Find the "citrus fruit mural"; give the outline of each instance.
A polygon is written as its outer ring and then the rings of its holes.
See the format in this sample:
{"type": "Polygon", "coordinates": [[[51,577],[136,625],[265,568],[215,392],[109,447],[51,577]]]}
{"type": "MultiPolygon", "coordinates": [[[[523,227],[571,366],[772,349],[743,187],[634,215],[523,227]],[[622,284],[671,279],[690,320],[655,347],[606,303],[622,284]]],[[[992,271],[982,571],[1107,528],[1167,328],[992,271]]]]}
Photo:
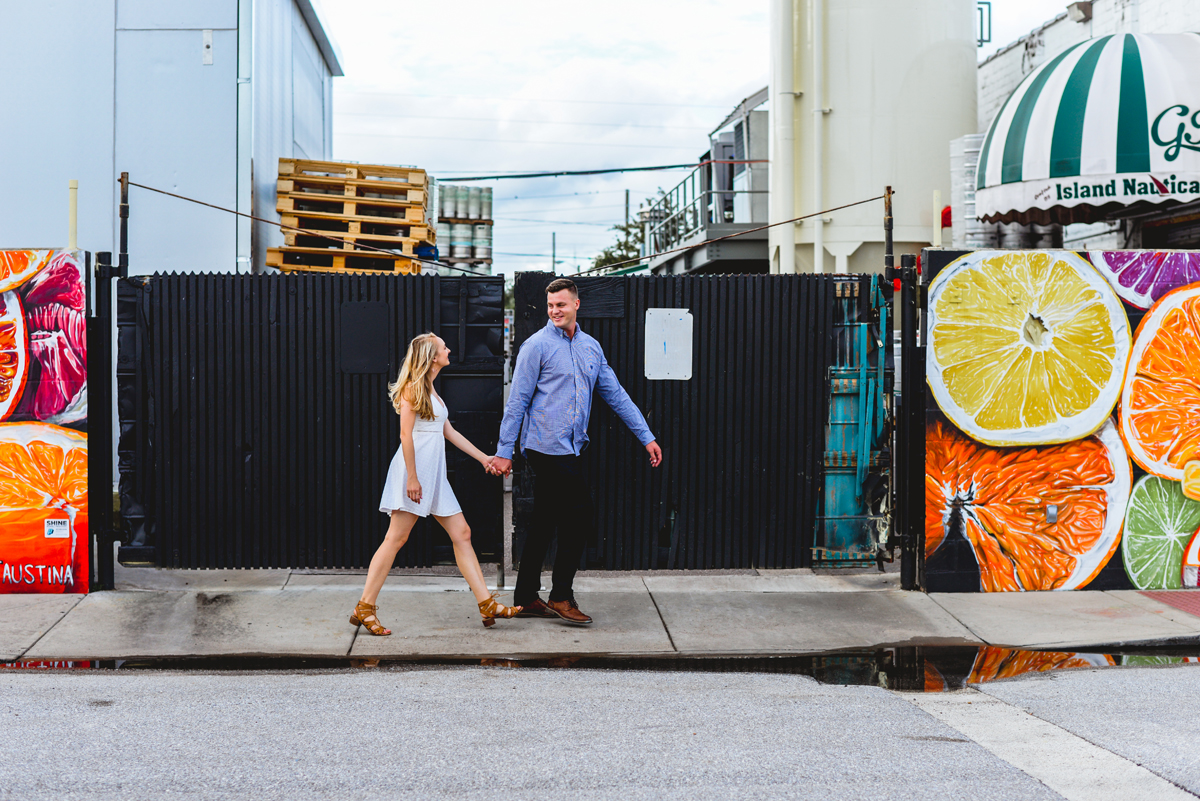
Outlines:
{"type": "Polygon", "coordinates": [[[0,593],[87,592],[89,569],[87,474],[87,382],[86,299],[84,275],[76,253],[66,251],[24,250],[0,252],[0,593]]]}
{"type": "Polygon", "coordinates": [[[1080,589],[1096,583],[1105,589],[1172,589],[1200,586],[1200,284],[1200,252],[1110,251],[1081,254],[1064,251],[978,251],[939,254],[928,289],[926,372],[930,389],[927,426],[925,551],[929,591],[1080,589]]]}
{"type": "Polygon", "coordinates": [[[1129,324],[1122,305],[1106,280],[1080,255],[1063,251],[974,251],[943,268],[930,284],[928,295],[927,379],[938,406],[960,431],[983,444],[1002,446],[1064,443],[1091,435],[1102,426],[1118,401],[1130,346],[1129,324]]]}
{"type": "Polygon", "coordinates": [[[1147,309],[1162,296],[1173,289],[1200,280],[1200,252],[1188,251],[1161,252],[1153,251],[1121,251],[1109,252],[1095,251],[1088,254],[1092,263],[1108,279],[1119,296],[1128,303],[1138,309],[1147,309]]]}
{"type": "Polygon", "coordinates": [[[1154,475],[1183,482],[1192,498],[1200,500],[1197,477],[1200,464],[1200,282],[1170,291],[1158,300],[1139,324],[1122,394],[1120,411],[1121,433],[1131,456],[1143,470],[1154,475]]]}
{"type": "Polygon", "coordinates": [[[1122,551],[1126,575],[1136,589],[1177,589],[1183,586],[1182,578],[1185,550],[1200,526],[1200,503],[1184,496],[1179,482],[1147,474],[1136,482],[1130,499],[1122,551]]]}
{"type": "Polygon", "coordinates": [[[1111,558],[1118,544],[1131,482],[1130,464],[1114,425],[1109,420],[1095,435],[1067,444],[999,449],[973,441],[951,426],[938,422],[929,427],[926,444],[925,557],[931,558],[949,537],[966,538],[976,559],[982,591],[1077,589],[1087,585],[1111,558]]]}

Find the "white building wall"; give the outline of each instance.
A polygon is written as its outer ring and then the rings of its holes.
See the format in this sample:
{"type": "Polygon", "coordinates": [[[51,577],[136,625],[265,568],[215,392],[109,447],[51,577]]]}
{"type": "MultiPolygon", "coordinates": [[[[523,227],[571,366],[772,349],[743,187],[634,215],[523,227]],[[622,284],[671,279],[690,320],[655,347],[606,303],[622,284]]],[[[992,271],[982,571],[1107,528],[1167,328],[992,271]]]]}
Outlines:
{"type": "MultiPolygon", "coordinates": [[[[266,219],[280,219],[275,209],[278,158],[332,159],[332,74],[301,11],[294,0],[258,0],[255,4],[254,23],[255,27],[253,141],[253,207],[255,216],[266,219]]],[[[254,264],[261,270],[268,247],[283,246],[283,235],[278,227],[257,221],[253,223],[254,264]]]]}
{"type": "Polygon", "coordinates": [[[79,243],[83,249],[115,251],[113,217],[116,177],[113,165],[113,114],[116,0],[42,0],[36,3],[7,3],[0,35],[0,105],[7,113],[0,142],[0,248],[63,247],[67,242],[68,180],[79,179],[79,243]]]}
{"type": "MultiPolygon", "coordinates": [[[[130,180],[226,208],[237,207],[237,0],[213,0],[200,4],[179,0],[117,0],[114,170],[130,172],[130,180]],[[206,30],[212,41],[211,53],[205,53],[206,30]]],[[[232,271],[236,263],[237,218],[231,214],[133,187],[130,191],[129,246],[131,274],[232,271]]]]}
{"type": "MultiPolygon", "coordinates": [[[[942,206],[950,203],[950,171],[948,142],[974,130],[975,71],[974,4],[951,0],[911,0],[902,4],[887,0],[825,0],[825,115],[814,106],[812,0],[793,0],[795,21],[794,184],[794,216],[815,213],[814,124],[824,124],[823,208],[827,209],[882,194],[886,185],[894,188],[894,253],[916,253],[931,242],[935,220],[933,193],[940,190],[942,206]]],[[[880,201],[832,213],[824,229],[825,268],[829,273],[841,267],[851,273],[880,272],[883,264],[883,205],[880,201]]],[[[794,226],[796,272],[813,271],[814,219],[794,226]]],[[[786,113],[785,102],[772,90],[772,113],[786,113]]]]}
{"type": "MultiPolygon", "coordinates": [[[[306,154],[321,159],[330,155],[332,69],[324,54],[332,49],[322,30],[320,47],[307,20],[316,18],[307,0],[43,0],[6,5],[0,38],[0,101],[10,115],[1,138],[0,248],[65,246],[67,238],[67,183],[79,179],[79,247],[94,251],[117,251],[118,173],[128,170],[132,180],[228,208],[238,208],[238,79],[239,1],[250,24],[251,67],[252,111],[241,123],[243,139],[250,141],[254,172],[253,205],[256,215],[274,219],[276,159],[294,154],[301,139],[306,154]],[[204,56],[205,31],[212,31],[211,65],[204,56]],[[292,101],[298,90],[303,102],[297,108],[292,101]]],[[[238,225],[235,216],[133,187],[129,228],[130,268],[133,274],[172,271],[233,272],[236,268],[238,225]]],[[[256,225],[255,262],[261,266],[267,245],[281,238],[274,226],[256,225]]]]}

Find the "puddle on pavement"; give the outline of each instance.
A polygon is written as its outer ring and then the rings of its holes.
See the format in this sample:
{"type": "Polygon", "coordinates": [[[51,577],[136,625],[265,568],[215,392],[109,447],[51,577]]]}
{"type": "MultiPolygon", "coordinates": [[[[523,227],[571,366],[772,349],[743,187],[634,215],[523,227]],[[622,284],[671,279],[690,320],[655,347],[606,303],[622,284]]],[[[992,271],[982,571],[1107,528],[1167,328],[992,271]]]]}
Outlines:
{"type": "Polygon", "coordinates": [[[285,672],[320,670],[383,670],[406,671],[447,667],[484,667],[504,669],[553,669],[713,673],[740,672],[811,676],[822,684],[876,686],[893,690],[939,692],[961,689],[969,685],[1058,670],[1200,663],[1200,649],[1195,647],[1130,649],[1119,653],[1072,652],[1012,649],[990,646],[916,646],[789,656],[745,657],[574,656],[524,659],[494,658],[463,658],[430,660],[269,657],[156,658],[152,659],[0,662],[0,669],[55,670],[150,671],[285,672]]]}

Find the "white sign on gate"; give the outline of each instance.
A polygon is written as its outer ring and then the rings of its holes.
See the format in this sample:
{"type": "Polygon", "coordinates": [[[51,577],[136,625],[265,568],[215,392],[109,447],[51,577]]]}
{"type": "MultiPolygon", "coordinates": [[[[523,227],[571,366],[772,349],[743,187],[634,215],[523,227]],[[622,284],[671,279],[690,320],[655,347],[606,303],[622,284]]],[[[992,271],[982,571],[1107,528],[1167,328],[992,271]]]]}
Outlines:
{"type": "Polygon", "coordinates": [[[645,324],[645,378],[652,380],[689,380],[692,376],[693,348],[693,317],[688,309],[665,308],[661,309],[647,309],[645,324]]]}

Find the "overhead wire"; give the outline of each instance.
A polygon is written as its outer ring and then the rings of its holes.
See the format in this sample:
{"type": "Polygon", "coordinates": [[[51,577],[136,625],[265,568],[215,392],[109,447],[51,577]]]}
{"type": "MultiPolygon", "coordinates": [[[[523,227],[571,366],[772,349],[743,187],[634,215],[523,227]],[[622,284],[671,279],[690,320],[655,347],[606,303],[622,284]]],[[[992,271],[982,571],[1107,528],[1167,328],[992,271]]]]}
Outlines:
{"type": "MultiPolygon", "coordinates": [[[[250,214],[135,182],[129,181],[129,185],[228,213],[275,226],[283,230],[287,230],[346,244],[353,242],[356,248],[390,255],[442,268],[456,269],[462,272],[489,278],[490,274],[464,268],[457,265],[434,261],[402,253],[397,253],[393,250],[369,245],[346,238],[334,236],[328,232],[299,228],[250,214]]],[[[350,251],[331,251],[330,255],[347,255],[350,251]]]]}
{"type": "Polygon", "coordinates": [[[514,119],[507,119],[496,117],[465,117],[392,114],[373,112],[334,111],[335,116],[346,116],[392,118],[414,120],[471,121],[549,125],[586,126],[596,127],[637,128],[659,130],[683,130],[692,131],[701,130],[708,131],[709,126],[686,126],[650,125],[631,123],[564,121],[514,119]]]}
{"type": "Polygon", "coordinates": [[[715,108],[726,109],[728,105],[706,104],[691,104],[627,101],[582,100],[578,99],[556,99],[509,97],[501,97],[493,95],[431,94],[421,94],[362,90],[347,90],[339,95],[343,100],[356,94],[367,94],[400,97],[443,98],[461,98],[513,102],[535,102],[602,105],[620,105],[666,107],[689,108],[715,108]]]}
{"type": "MultiPolygon", "coordinates": [[[[299,228],[250,214],[135,182],[129,180],[129,185],[203,206],[268,224],[279,228],[339,242],[345,244],[354,241],[347,238],[338,237],[326,232],[299,228]]],[[[729,234],[697,244],[673,249],[654,254],[654,258],[686,251],[795,222],[884,199],[884,194],[789,219],[729,234]]],[[[356,242],[355,246],[360,249],[374,251],[442,268],[447,268],[482,277],[492,277],[488,274],[451,264],[438,262],[356,242]]],[[[576,274],[581,275],[602,270],[612,270],[625,266],[649,261],[649,257],[637,257],[612,264],[580,271],[576,274]]],[[[345,255],[341,252],[330,255],[345,255]]]]}
{"type": "MultiPolygon", "coordinates": [[[[823,215],[836,211],[884,199],[886,195],[880,195],[790,219],[737,232],[696,244],[673,249],[654,254],[654,258],[675,253],[689,251],[719,242],[753,233],[823,215]]],[[[576,274],[584,274],[601,270],[612,270],[627,265],[643,262],[648,262],[651,257],[639,257],[582,271],[576,274]]],[[[893,196],[898,193],[892,192],[893,196]]]]}
{"type": "MultiPolygon", "coordinates": [[[[693,169],[712,164],[745,164],[768,163],[768,159],[746,160],[714,160],[710,159],[686,164],[660,165],[641,167],[607,168],[603,169],[547,172],[503,173],[475,176],[457,176],[447,179],[456,182],[553,177],[608,174],[634,172],[661,171],[679,169],[693,169]]],[[[454,171],[440,171],[444,173],[454,171]]]]}
{"type": "Polygon", "coordinates": [[[634,149],[647,149],[692,150],[694,146],[688,145],[669,146],[659,145],[607,143],[590,141],[563,141],[522,139],[516,140],[491,138],[487,137],[477,138],[437,136],[425,136],[401,134],[339,131],[337,136],[352,136],[376,138],[388,138],[414,140],[448,141],[467,142],[489,142],[534,145],[556,145],[576,147],[614,147],[634,149]]]}

